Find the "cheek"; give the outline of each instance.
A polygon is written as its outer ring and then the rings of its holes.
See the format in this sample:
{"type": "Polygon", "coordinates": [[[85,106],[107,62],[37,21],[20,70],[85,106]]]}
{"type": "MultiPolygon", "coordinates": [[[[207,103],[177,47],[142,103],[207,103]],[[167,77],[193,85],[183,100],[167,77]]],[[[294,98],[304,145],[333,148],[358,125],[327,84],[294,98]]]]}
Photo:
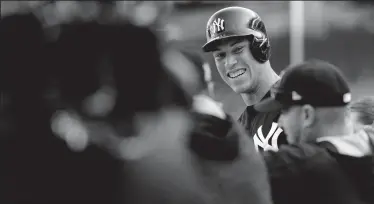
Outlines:
{"type": "Polygon", "coordinates": [[[301,121],[299,117],[294,113],[290,113],[283,117],[284,122],[283,123],[284,128],[287,134],[288,134],[293,137],[297,136],[298,133],[299,135],[300,129],[300,125],[301,121]]]}
{"type": "Polygon", "coordinates": [[[353,126],[361,126],[362,124],[359,120],[359,116],[356,112],[352,112],[350,115],[350,119],[353,126]]]}
{"type": "Polygon", "coordinates": [[[244,64],[253,66],[254,65],[257,63],[258,63],[254,58],[250,50],[248,49],[250,48],[245,48],[240,55],[240,57],[241,63],[245,63],[244,64]]]}
{"type": "Polygon", "coordinates": [[[365,126],[359,123],[355,124],[354,124],[352,128],[354,132],[358,132],[362,130],[364,127],[365,126]]]}
{"type": "Polygon", "coordinates": [[[301,115],[299,111],[296,110],[292,112],[292,117],[291,115],[293,125],[295,129],[300,129],[302,121],[302,119],[301,115]]]}
{"type": "Polygon", "coordinates": [[[364,126],[359,119],[358,115],[355,113],[351,114],[350,122],[352,123],[350,124],[352,128],[355,132],[362,130],[363,126],[364,126]]]}
{"type": "Polygon", "coordinates": [[[289,133],[293,132],[293,121],[290,119],[292,119],[289,114],[284,116],[283,117],[283,124],[285,131],[289,132],[289,133]]]}
{"type": "Polygon", "coordinates": [[[262,78],[263,69],[262,65],[257,62],[253,57],[250,51],[243,51],[240,56],[240,57],[237,58],[239,64],[244,66],[248,68],[250,72],[248,73],[250,74],[251,80],[255,80],[258,78],[262,78]]]}
{"type": "Polygon", "coordinates": [[[224,64],[220,62],[215,61],[216,66],[218,71],[222,78],[225,78],[226,76],[226,70],[224,64]]]}

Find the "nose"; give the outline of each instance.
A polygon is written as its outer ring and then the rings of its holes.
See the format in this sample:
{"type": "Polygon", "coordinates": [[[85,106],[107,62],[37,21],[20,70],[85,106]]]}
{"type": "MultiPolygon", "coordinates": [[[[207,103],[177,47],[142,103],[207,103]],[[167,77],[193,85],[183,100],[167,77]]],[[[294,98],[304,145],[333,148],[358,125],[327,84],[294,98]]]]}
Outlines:
{"type": "Polygon", "coordinates": [[[229,68],[237,63],[237,60],[234,55],[229,54],[226,56],[225,65],[225,66],[229,68]]]}

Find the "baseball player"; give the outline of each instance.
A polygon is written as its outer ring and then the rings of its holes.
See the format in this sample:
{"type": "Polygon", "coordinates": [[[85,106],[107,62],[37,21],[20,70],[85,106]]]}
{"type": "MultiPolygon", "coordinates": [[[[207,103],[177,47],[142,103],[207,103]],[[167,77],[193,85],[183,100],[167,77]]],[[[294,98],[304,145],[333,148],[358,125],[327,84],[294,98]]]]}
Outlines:
{"type": "Polygon", "coordinates": [[[287,143],[282,129],[278,127],[277,120],[279,115],[278,111],[267,113],[260,113],[254,110],[253,105],[270,96],[270,87],[279,80],[279,77],[272,68],[269,60],[271,52],[270,42],[264,24],[259,15],[250,9],[239,7],[229,7],[220,10],[213,14],[207,22],[206,33],[207,42],[202,48],[204,52],[212,52],[216,66],[221,77],[235,92],[241,95],[247,107],[240,117],[239,122],[245,127],[249,134],[253,139],[257,150],[261,151],[265,150],[278,150],[279,145],[287,143]]]}

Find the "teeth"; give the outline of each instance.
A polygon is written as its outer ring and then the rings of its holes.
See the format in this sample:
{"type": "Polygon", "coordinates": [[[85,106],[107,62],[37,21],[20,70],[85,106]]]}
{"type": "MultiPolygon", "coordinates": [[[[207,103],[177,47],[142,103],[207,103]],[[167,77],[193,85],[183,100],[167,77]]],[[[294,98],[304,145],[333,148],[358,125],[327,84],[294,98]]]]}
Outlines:
{"type": "Polygon", "coordinates": [[[235,78],[245,73],[245,69],[240,69],[234,72],[232,72],[228,74],[230,78],[235,78]]]}

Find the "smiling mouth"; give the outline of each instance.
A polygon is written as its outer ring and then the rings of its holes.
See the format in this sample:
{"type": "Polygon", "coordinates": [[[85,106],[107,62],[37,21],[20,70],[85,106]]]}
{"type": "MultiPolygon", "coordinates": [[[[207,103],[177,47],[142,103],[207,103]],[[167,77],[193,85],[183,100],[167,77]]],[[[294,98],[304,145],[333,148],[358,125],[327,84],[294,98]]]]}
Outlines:
{"type": "Polygon", "coordinates": [[[227,75],[228,77],[233,79],[238,77],[242,75],[246,72],[246,69],[242,68],[235,71],[231,72],[230,71],[227,75]]]}

